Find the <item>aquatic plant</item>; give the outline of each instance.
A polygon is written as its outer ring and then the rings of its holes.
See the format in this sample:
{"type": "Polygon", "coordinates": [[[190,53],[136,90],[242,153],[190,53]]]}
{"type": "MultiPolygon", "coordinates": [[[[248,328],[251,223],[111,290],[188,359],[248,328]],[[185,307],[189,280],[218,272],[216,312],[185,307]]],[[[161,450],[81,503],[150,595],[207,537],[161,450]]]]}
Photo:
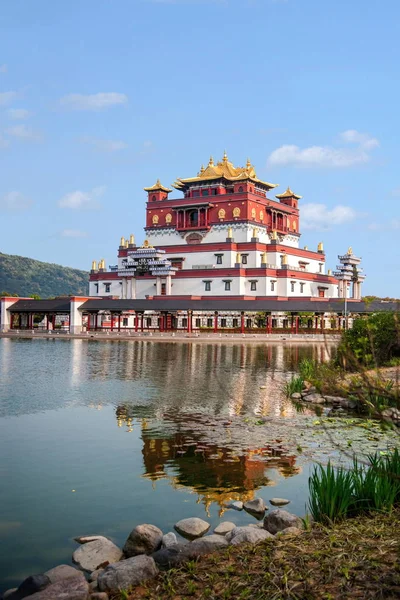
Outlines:
{"type": "Polygon", "coordinates": [[[309,490],[310,494],[309,507],[311,514],[315,521],[327,524],[331,524],[338,520],[345,518],[348,514],[354,500],[353,491],[353,472],[340,468],[335,469],[329,461],[327,466],[317,465],[314,469],[309,479],[309,490]]]}
{"type": "Polygon", "coordinates": [[[318,362],[309,358],[304,358],[299,364],[299,372],[302,378],[307,381],[311,381],[316,375],[318,368],[318,362]]]}
{"type": "Polygon", "coordinates": [[[285,382],[284,387],[284,391],[285,395],[289,398],[294,393],[300,393],[303,391],[304,387],[304,381],[302,377],[300,376],[293,376],[289,381],[285,382]]]}

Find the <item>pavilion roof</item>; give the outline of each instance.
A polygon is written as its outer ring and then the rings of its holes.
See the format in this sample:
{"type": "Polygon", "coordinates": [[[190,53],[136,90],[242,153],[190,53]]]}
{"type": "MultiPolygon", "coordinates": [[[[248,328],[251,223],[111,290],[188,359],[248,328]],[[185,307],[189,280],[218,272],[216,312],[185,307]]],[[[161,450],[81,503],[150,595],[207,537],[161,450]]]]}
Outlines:
{"type": "Polygon", "coordinates": [[[290,198],[302,199],[302,196],[296,194],[288,187],[284,193],[274,196],[279,199],[290,198]]]}
{"type": "Polygon", "coordinates": [[[145,188],[144,187],[144,191],[150,192],[153,191],[163,191],[168,193],[172,191],[172,189],[170,189],[162,185],[159,179],[158,178],[156,182],[153,186],[145,188]]]}

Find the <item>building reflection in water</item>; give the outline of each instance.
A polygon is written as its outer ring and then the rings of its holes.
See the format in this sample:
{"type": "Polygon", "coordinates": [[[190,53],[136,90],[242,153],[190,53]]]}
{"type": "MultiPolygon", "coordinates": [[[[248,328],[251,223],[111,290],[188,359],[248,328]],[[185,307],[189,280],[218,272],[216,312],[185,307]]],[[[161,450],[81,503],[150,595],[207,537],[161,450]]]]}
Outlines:
{"type": "Polygon", "coordinates": [[[220,516],[225,512],[226,503],[230,500],[250,500],[256,496],[256,491],[262,487],[274,485],[277,474],[286,478],[301,473],[301,467],[296,466],[296,456],[286,453],[279,445],[263,447],[238,453],[227,447],[204,441],[193,425],[202,417],[198,415],[167,414],[162,423],[144,414],[149,411],[144,407],[135,407],[123,405],[117,407],[116,414],[118,426],[125,426],[129,433],[135,427],[140,427],[143,444],[142,448],[144,471],[143,476],[154,483],[161,479],[167,479],[174,489],[184,488],[189,489],[198,496],[198,502],[204,504],[207,514],[212,503],[217,503],[220,516]]]}

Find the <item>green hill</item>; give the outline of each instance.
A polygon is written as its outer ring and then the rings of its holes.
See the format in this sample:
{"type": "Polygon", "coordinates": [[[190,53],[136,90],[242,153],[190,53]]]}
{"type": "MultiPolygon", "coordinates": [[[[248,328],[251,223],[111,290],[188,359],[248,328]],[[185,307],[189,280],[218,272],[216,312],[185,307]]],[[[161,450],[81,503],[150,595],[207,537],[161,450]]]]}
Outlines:
{"type": "Polygon", "coordinates": [[[45,298],[66,295],[87,295],[88,291],[88,272],[80,270],[49,263],[41,262],[33,259],[17,256],[4,254],[0,252],[0,295],[8,294],[22,296],[38,295],[42,298],[45,298]]]}

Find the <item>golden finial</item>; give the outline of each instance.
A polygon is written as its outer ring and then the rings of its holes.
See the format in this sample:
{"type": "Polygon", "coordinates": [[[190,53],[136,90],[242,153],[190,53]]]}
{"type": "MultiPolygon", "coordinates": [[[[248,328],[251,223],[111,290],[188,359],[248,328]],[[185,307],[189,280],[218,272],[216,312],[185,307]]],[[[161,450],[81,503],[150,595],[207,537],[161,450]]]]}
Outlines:
{"type": "Polygon", "coordinates": [[[288,259],[287,254],[284,254],[282,257],[282,263],[280,264],[284,265],[288,265],[288,259]]]}
{"type": "Polygon", "coordinates": [[[233,236],[233,233],[231,225],[230,227],[229,225],[228,230],[227,237],[230,238],[234,237],[233,236]]]}
{"type": "Polygon", "coordinates": [[[202,175],[204,173],[205,169],[203,164],[202,163],[200,171],[200,175],[202,175]]]}
{"type": "Polygon", "coordinates": [[[144,248],[148,248],[149,247],[149,243],[147,239],[145,239],[143,245],[144,248]]]}
{"type": "Polygon", "coordinates": [[[347,253],[349,255],[353,255],[353,252],[352,247],[349,247],[347,253]]]}
{"type": "Polygon", "coordinates": [[[330,269],[328,269],[328,276],[331,276],[332,274],[332,270],[330,269]]]}
{"type": "Polygon", "coordinates": [[[318,252],[323,252],[324,248],[323,246],[323,242],[321,242],[319,243],[317,248],[318,252]]]}
{"type": "Polygon", "coordinates": [[[135,238],[133,234],[130,235],[129,243],[130,245],[134,245],[135,243],[135,238]]]}
{"type": "Polygon", "coordinates": [[[94,259],[92,262],[92,271],[96,271],[97,269],[97,263],[94,259]]]}
{"type": "Polygon", "coordinates": [[[207,166],[212,166],[210,167],[214,166],[214,160],[212,155],[210,156],[209,165],[207,166]]]}
{"type": "Polygon", "coordinates": [[[277,231],[275,230],[273,230],[271,236],[271,240],[277,240],[277,231]]]}
{"type": "Polygon", "coordinates": [[[257,236],[257,228],[253,228],[253,236],[251,237],[256,238],[257,236]]]}
{"type": "Polygon", "coordinates": [[[122,235],[120,242],[120,246],[123,247],[125,246],[125,239],[122,235]]]}
{"type": "Polygon", "coordinates": [[[128,248],[129,246],[129,242],[126,238],[125,245],[125,247],[128,248]]]}
{"type": "Polygon", "coordinates": [[[227,150],[224,150],[223,161],[226,162],[228,161],[228,157],[226,151],[227,150]]]}
{"type": "Polygon", "coordinates": [[[247,158],[247,162],[246,165],[247,169],[250,169],[252,166],[250,159],[251,158],[247,158]]]}
{"type": "Polygon", "coordinates": [[[240,253],[237,253],[236,256],[236,263],[239,264],[241,259],[240,258],[240,253]]]}
{"type": "Polygon", "coordinates": [[[99,264],[99,270],[102,269],[100,270],[105,270],[105,261],[104,259],[100,259],[99,264]]]}

